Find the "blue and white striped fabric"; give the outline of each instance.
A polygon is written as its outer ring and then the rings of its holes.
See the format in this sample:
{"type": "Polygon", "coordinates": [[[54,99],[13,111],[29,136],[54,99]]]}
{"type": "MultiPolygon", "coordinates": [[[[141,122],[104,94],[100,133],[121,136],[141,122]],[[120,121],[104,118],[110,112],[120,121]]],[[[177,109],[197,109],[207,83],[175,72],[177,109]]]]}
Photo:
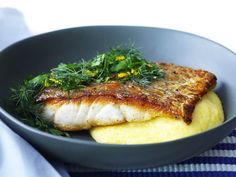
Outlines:
{"type": "Polygon", "coordinates": [[[70,173],[71,177],[209,177],[236,177],[236,129],[234,129],[230,135],[229,135],[223,140],[210,150],[207,151],[197,156],[185,161],[175,164],[154,168],[150,168],[139,170],[130,170],[108,171],[103,171],[95,170],[73,165],[68,165],[67,168],[70,173]]]}

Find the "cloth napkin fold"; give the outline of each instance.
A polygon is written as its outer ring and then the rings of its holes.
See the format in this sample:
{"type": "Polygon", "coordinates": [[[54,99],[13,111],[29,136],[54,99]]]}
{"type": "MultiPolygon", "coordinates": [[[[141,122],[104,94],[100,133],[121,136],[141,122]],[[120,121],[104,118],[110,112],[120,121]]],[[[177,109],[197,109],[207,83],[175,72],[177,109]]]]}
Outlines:
{"type": "Polygon", "coordinates": [[[61,177],[61,176],[51,164],[40,154],[27,142],[18,135],[11,130],[0,120],[0,176],[3,177],[61,177]]]}

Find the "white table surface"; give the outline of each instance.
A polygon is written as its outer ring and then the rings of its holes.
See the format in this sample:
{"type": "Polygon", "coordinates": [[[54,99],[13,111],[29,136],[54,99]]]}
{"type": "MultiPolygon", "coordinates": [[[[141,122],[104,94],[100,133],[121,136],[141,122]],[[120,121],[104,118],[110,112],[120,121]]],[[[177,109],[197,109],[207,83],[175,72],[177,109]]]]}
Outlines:
{"type": "Polygon", "coordinates": [[[0,0],[0,7],[8,7],[17,9],[23,14],[26,23],[31,33],[35,34],[69,27],[93,25],[136,25],[160,27],[176,29],[193,33],[209,38],[219,43],[220,43],[236,52],[236,0],[180,0],[176,1],[172,0],[121,0],[117,1],[107,0],[83,0],[42,0],[38,1],[28,0],[0,0]]]}

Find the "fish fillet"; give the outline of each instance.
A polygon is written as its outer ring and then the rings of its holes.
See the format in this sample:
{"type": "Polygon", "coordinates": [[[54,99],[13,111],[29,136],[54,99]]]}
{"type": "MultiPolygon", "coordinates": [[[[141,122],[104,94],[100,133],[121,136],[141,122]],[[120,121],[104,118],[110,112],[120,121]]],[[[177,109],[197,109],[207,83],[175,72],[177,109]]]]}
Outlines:
{"type": "Polygon", "coordinates": [[[36,102],[43,105],[42,117],[54,122],[55,126],[62,130],[69,131],[74,131],[86,129],[96,126],[113,125],[128,122],[135,122],[144,121],[163,116],[167,116],[183,120],[186,124],[190,124],[192,120],[192,114],[195,106],[200,99],[210,90],[216,85],[216,76],[209,72],[200,69],[196,70],[189,68],[172,64],[158,63],[159,67],[165,72],[165,77],[157,81],[152,82],[149,86],[143,87],[130,82],[123,84],[113,81],[97,84],[92,84],[82,89],[78,90],[63,91],[52,87],[47,88],[40,93],[36,98],[36,102]]]}

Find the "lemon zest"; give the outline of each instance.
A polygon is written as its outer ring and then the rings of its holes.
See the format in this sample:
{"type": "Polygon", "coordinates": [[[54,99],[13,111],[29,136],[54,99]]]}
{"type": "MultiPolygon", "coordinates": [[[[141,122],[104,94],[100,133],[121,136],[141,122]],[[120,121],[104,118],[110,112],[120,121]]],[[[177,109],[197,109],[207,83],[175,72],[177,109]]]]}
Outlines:
{"type": "Polygon", "coordinates": [[[60,85],[62,84],[62,82],[53,78],[49,78],[49,81],[53,82],[60,85]]]}
{"type": "Polygon", "coordinates": [[[118,73],[117,77],[118,75],[118,78],[123,78],[128,76],[130,74],[126,73],[122,72],[123,73],[118,73]]]}
{"type": "Polygon", "coordinates": [[[121,61],[125,59],[125,56],[121,55],[117,55],[119,56],[116,56],[116,61],[121,61]]]}

